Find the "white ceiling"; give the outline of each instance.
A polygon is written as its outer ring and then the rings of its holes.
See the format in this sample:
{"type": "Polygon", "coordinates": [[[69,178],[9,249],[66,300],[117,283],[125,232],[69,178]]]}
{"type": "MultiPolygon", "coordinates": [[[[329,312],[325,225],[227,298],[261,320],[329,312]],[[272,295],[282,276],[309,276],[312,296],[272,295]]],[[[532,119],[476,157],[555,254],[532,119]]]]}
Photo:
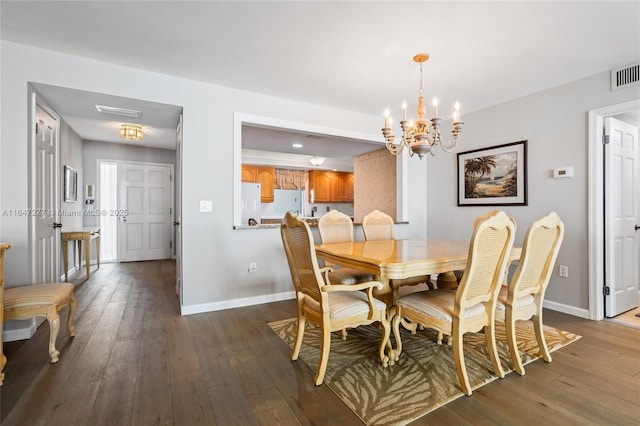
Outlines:
{"type": "MultiPolygon", "coordinates": [[[[425,98],[439,97],[441,116],[446,117],[456,99],[462,103],[462,114],[475,111],[640,60],[640,2],[545,1],[531,2],[332,2],[303,2],[138,1],[32,2],[0,1],[1,39],[38,46],[133,67],[326,106],[381,116],[387,107],[398,117],[401,103],[407,100],[410,112],[415,106],[419,70],[411,58],[418,52],[428,52],[432,58],[424,65],[425,98]]],[[[70,111],[65,117],[78,133],[92,134],[88,139],[98,139],[90,125],[91,115],[67,105],[70,111]]],[[[151,105],[142,120],[153,119],[156,113],[172,116],[157,129],[174,129],[179,106],[151,105]]],[[[104,125],[110,132],[118,119],[104,125]]],[[[156,124],[147,124],[150,138],[156,124]]],[[[370,134],[379,129],[361,129],[370,134]]]]}

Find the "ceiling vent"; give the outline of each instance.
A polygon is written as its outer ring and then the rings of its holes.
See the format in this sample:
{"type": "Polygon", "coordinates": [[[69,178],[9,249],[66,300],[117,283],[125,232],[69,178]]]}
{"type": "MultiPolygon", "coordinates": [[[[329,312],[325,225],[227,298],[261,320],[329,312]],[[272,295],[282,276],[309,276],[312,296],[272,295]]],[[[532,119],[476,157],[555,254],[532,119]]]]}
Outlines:
{"type": "Polygon", "coordinates": [[[326,138],[323,136],[310,134],[304,137],[304,138],[308,140],[322,140],[326,138]]]}
{"type": "Polygon", "coordinates": [[[616,68],[611,70],[611,91],[617,90],[625,87],[634,86],[640,85],[640,64],[634,64],[632,65],[628,65],[621,67],[616,68]]]}

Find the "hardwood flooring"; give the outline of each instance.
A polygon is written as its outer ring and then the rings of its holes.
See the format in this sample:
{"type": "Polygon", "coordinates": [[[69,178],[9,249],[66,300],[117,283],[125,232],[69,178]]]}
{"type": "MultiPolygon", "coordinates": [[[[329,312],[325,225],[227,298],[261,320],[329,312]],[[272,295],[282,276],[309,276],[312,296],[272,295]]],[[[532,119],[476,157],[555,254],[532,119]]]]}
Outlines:
{"type": "MultiPolygon", "coordinates": [[[[175,266],[172,260],[103,265],[77,288],[76,338],[70,339],[64,326],[68,310],[61,311],[61,328],[56,347],[61,351],[60,362],[52,365],[47,354],[48,328],[44,323],[30,340],[6,343],[4,347],[8,360],[4,385],[0,388],[2,425],[358,425],[360,421],[327,386],[314,387],[314,374],[303,362],[290,362],[290,351],[268,327],[267,322],[295,316],[294,300],[181,317],[175,291],[175,266]]],[[[540,360],[526,366],[526,375],[522,377],[512,373],[475,391],[471,397],[464,396],[418,419],[414,424],[553,425],[634,425],[640,422],[640,330],[604,321],[594,322],[547,310],[544,323],[583,335],[582,339],[552,354],[553,362],[548,364],[540,360]]]]}

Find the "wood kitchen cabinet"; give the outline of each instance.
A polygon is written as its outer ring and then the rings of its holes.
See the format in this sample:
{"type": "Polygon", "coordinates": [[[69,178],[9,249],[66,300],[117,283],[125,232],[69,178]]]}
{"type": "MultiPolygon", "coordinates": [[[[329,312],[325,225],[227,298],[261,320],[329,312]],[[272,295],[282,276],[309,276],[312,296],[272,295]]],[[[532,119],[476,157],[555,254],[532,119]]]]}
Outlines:
{"type": "Polygon", "coordinates": [[[274,200],[275,176],[275,167],[257,166],[242,164],[241,178],[242,182],[261,183],[261,203],[272,203],[274,200]]]}
{"type": "Polygon", "coordinates": [[[344,172],[336,172],[325,170],[311,170],[309,173],[309,189],[314,191],[314,203],[339,202],[353,202],[354,196],[353,174],[344,172]]]}

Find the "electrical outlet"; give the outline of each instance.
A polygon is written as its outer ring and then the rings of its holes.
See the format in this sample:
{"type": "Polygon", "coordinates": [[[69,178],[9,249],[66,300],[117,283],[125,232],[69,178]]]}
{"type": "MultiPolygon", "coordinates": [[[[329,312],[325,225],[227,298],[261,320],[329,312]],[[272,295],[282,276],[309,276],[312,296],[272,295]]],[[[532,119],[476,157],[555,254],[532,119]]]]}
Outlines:
{"type": "Polygon", "coordinates": [[[559,272],[558,272],[560,277],[568,277],[568,266],[566,265],[559,265],[559,272]]]}
{"type": "Polygon", "coordinates": [[[200,212],[212,212],[212,201],[210,200],[201,200],[200,203],[200,212]]]}
{"type": "Polygon", "coordinates": [[[257,270],[257,264],[256,262],[252,262],[248,264],[250,265],[249,266],[248,271],[250,273],[255,273],[257,270]]]}

